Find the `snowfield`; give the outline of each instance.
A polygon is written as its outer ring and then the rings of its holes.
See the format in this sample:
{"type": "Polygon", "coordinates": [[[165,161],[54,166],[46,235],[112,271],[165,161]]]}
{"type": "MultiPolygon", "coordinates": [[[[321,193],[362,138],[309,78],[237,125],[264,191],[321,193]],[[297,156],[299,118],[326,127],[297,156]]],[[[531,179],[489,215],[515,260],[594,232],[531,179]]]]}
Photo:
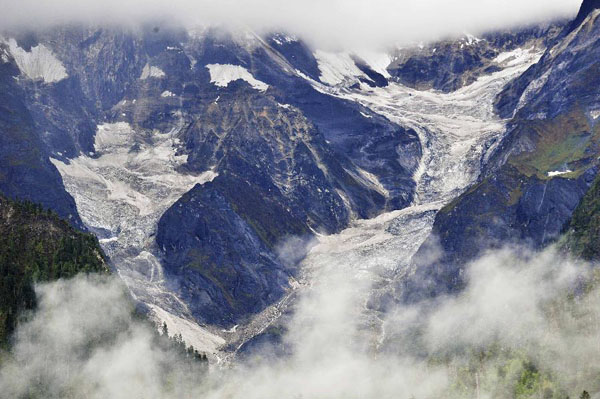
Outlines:
{"type": "Polygon", "coordinates": [[[11,54],[20,70],[22,74],[33,80],[41,80],[47,83],[56,83],[68,77],[65,67],[63,65],[48,48],[41,44],[31,48],[30,53],[19,47],[15,39],[9,39],[7,43],[11,54]]]}
{"type": "Polygon", "coordinates": [[[166,76],[166,74],[159,68],[155,66],[151,66],[148,64],[146,64],[143,69],[140,78],[140,80],[145,80],[151,78],[161,78],[166,76]]]}
{"type": "Polygon", "coordinates": [[[211,74],[211,83],[214,83],[218,87],[227,87],[230,82],[241,80],[245,81],[255,89],[263,92],[267,90],[269,86],[265,83],[254,78],[254,77],[248,70],[241,66],[225,64],[210,64],[206,66],[211,74]]]}

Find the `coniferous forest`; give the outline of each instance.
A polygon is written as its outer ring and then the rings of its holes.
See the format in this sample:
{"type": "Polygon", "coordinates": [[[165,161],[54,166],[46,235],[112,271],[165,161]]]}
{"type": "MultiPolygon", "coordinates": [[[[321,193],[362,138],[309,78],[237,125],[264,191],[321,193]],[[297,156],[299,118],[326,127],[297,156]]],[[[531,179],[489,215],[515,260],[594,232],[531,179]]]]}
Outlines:
{"type": "Polygon", "coordinates": [[[108,267],[103,253],[95,236],[76,230],[54,213],[30,202],[15,202],[0,195],[0,345],[6,347],[10,333],[14,330],[20,315],[26,310],[32,310],[36,307],[35,282],[43,282],[72,277],[79,273],[108,273],[108,267]]]}

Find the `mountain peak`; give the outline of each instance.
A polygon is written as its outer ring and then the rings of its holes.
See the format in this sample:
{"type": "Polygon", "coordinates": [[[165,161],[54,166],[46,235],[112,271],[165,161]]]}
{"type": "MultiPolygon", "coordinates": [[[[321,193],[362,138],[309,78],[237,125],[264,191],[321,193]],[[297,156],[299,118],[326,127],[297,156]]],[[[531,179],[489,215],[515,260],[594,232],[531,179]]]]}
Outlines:
{"type": "Polygon", "coordinates": [[[578,14],[576,18],[573,22],[571,26],[571,30],[572,30],[579,26],[594,9],[600,9],[600,0],[584,0],[581,6],[578,14]]]}

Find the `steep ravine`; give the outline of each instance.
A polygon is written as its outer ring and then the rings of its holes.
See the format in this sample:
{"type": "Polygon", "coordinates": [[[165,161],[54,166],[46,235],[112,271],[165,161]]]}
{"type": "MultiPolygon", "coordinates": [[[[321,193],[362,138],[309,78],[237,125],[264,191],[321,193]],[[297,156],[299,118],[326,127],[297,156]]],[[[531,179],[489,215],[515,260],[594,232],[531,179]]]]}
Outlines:
{"type": "MultiPolygon", "coordinates": [[[[403,126],[409,127],[418,132],[425,148],[423,160],[415,176],[417,183],[417,197],[412,206],[399,211],[390,212],[370,220],[358,220],[339,234],[320,237],[302,264],[302,273],[295,291],[274,306],[267,309],[250,324],[226,333],[226,338],[230,343],[229,350],[244,348],[246,341],[253,345],[253,337],[259,334],[271,335],[269,331],[290,328],[301,322],[303,330],[330,331],[331,321],[325,317],[309,318],[311,325],[307,326],[293,313],[298,301],[312,301],[336,314],[342,314],[346,321],[360,319],[368,332],[363,338],[373,347],[377,347],[386,335],[377,313],[385,308],[391,283],[414,271],[409,269],[411,258],[430,234],[436,213],[476,181],[486,157],[505,132],[506,122],[497,117],[493,110],[493,100],[507,82],[519,75],[540,58],[541,50],[532,49],[501,54],[505,69],[480,78],[475,83],[450,94],[432,91],[417,91],[395,83],[383,88],[363,90],[340,87],[330,87],[311,81],[317,89],[332,95],[353,100],[403,126]],[[344,290],[350,290],[353,295],[345,295],[344,290]]],[[[260,341],[278,340],[275,335],[260,341]]],[[[323,310],[318,315],[329,315],[329,311],[323,310]]]]}

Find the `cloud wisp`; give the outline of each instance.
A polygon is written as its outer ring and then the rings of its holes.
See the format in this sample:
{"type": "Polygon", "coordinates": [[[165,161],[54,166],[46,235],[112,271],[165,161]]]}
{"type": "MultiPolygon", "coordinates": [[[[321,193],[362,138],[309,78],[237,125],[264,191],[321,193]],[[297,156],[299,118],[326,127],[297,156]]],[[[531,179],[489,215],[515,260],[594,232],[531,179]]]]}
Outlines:
{"type": "MultiPolygon", "coordinates": [[[[282,341],[292,349],[289,356],[271,357],[267,351],[225,370],[214,369],[201,379],[197,372],[157,345],[149,327],[132,317],[131,303],[118,279],[84,277],[39,286],[40,307],[32,318],[19,327],[12,353],[0,370],[0,391],[18,397],[39,393],[44,397],[129,398],[145,397],[171,399],[187,396],[211,398],[411,398],[449,397],[456,394],[457,379],[475,378],[482,397],[502,397],[520,377],[524,367],[534,367],[540,375],[559,375],[562,392],[573,394],[590,388],[588,376],[600,372],[600,347],[596,341],[600,330],[600,287],[581,289],[580,282],[589,276],[591,267],[563,257],[553,249],[538,253],[507,249],[486,254],[468,267],[468,284],[463,294],[409,307],[398,305],[385,315],[382,332],[370,327],[361,298],[373,288],[368,278],[345,267],[343,258],[317,271],[315,283],[301,295],[282,341]],[[486,353],[474,367],[472,352],[486,353]],[[488,348],[503,348],[492,353],[488,348]],[[570,295],[579,289],[579,297],[570,295]],[[500,371],[510,376],[500,378],[500,371]]],[[[539,384],[545,395],[557,387],[539,384]]]]}
{"type": "Polygon", "coordinates": [[[191,27],[202,25],[220,25],[234,29],[249,29],[257,31],[283,31],[292,33],[324,47],[369,48],[432,40],[440,37],[468,32],[476,34],[487,31],[559,18],[573,17],[578,10],[581,0],[402,0],[398,1],[386,0],[286,0],[282,1],[270,0],[130,0],[126,1],[106,0],[101,2],[93,0],[0,0],[0,27],[5,29],[32,28],[75,22],[89,24],[128,24],[146,22],[158,19],[191,27]]]}

